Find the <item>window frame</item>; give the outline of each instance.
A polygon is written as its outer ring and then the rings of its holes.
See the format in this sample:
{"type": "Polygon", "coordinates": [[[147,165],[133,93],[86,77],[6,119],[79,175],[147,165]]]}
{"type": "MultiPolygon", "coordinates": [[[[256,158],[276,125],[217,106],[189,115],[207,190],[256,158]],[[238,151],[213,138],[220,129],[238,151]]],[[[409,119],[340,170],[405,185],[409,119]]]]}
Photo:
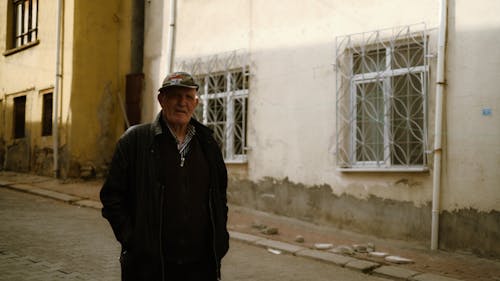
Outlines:
{"type": "Polygon", "coordinates": [[[6,50],[2,55],[7,56],[29,48],[38,45],[40,42],[38,38],[39,32],[39,0],[8,0],[7,32],[6,50]],[[28,11],[26,12],[26,6],[28,6],[28,11]]]}
{"type": "Polygon", "coordinates": [[[427,38],[425,25],[422,24],[417,32],[413,31],[414,26],[396,27],[396,28],[336,37],[336,58],[335,69],[337,77],[336,82],[336,146],[337,170],[343,172],[419,172],[428,171],[427,146],[427,112],[429,71],[427,38]],[[383,110],[379,115],[377,110],[376,119],[358,119],[358,114],[368,109],[364,107],[360,110],[357,106],[375,105],[368,100],[364,105],[358,103],[359,86],[366,83],[379,83],[382,94],[383,110]],[[368,124],[381,120],[383,128],[375,127],[382,137],[382,156],[376,153],[364,154],[365,160],[358,156],[358,149],[366,149],[365,143],[361,141],[359,135],[360,121],[368,124]],[[419,88],[406,90],[408,94],[403,96],[404,105],[411,104],[406,113],[408,125],[401,127],[400,123],[405,115],[396,116],[394,110],[398,110],[395,101],[401,102],[398,89],[394,84],[399,75],[409,80],[405,83],[411,83],[412,76],[418,76],[419,88]],[[372,51],[383,53],[383,57],[376,57],[374,62],[359,64],[355,59],[356,55],[365,55],[372,51]],[[394,56],[402,46],[401,52],[408,52],[402,57],[393,56],[392,50],[395,50],[394,56]],[[398,139],[401,132],[407,134],[406,141],[398,139]],[[417,104],[412,103],[412,98],[422,99],[417,104]],[[416,119],[411,115],[416,108],[416,119]],[[413,126],[416,122],[418,131],[414,131],[413,126]],[[400,160],[406,158],[406,163],[400,160]],[[405,153],[402,159],[401,152],[405,153]],[[411,45],[416,44],[416,49],[411,45]],[[418,93],[418,96],[411,93],[418,93]]]}
{"type": "Polygon", "coordinates": [[[200,121],[205,125],[210,126],[209,117],[209,101],[216,99],[225,99],[224,116],[225,116],[224,127],[224,139],[222,144],[225,163],[247,163],[247,157],[246,150],[248,150],[247,143],[247,107],[243,106],[243,113],[244,117],[242,121],[242,131],[244,135],[241,139],[242,153],[235,153],[236,129],[236,125],[235,100],[240,99],[244,99],[244,104],[248,103],[249,90],[248,85],[249,73],[247,67],[244,67],[220,72],[215,72],[204,74],[199,74],[195,77],[203,77],[204,80],[199,90],[199,96],[200,102],[199,106],[202,106],[202,117],[200,121]],[[219,75],[224,75],[225,81],[225,89],[220,92],[210,93],[209,84],[210,78],[219,75]],[[243,89],[233,89],[232,80],[232,76],[236,73],[241,73],[243,81],[243,89]]]}
{"type": "MultiPolygon", "coordinates": [[[[350,111],[353,112],[353,119],[357,121],[357,116],[358,112],[356,108],[358,96],[357,93],[357,85],[367,83],[377,83],[382,82],[383,93],[382,93],[384,108],[383,114],[384,118],[383,123],[384,128],[383,139],[383,152],[384,156],[381,162],[384,162],[383,167],[388,167],[399,166],[391,163],[391,156],[390,139],[389,135],[394,121],[390,116],[391,109],[390,104],[386,100],[391,98],[393,95],[393,89],[391,85],[391,79],[394,77],[410,74],[419,74],[421,81],[424,81],[424,77],[429,70],[428,66],[422,65],[413,67],[410,69],[387,69],[381,73],[375,72],[355,74],[352,78],[350,87],[351,93],[351,98],[350,111]]],[[[379,161],[359,161],[356,153],[357,149],[356,145],[357,141],[356,133],[357,131],[357,122],[353,122],[351,128],[350,155],[354,156],[351,162],[354,167],[376,167],[379,161]]],[[[425,94],[425,83],[421,83],[421,91],[425,94]]],[[[391,60],[386,58],[386,67],[390,67],[391,60]]],[[[390,47],[386,48],[386,53],[390,55],[390,47]]]]}

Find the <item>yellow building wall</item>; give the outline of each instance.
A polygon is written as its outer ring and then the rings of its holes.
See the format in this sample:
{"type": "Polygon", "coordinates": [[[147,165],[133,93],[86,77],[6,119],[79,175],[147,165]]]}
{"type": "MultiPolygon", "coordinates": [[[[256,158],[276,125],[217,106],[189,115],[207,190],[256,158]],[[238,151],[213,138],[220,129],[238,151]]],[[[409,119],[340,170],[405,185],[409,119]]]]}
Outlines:
{"type": "Polygon", "coordinates": [[[69,111],[71,121],[68,138],[68,150],[71,155],[66,155],[67,167],[66,176],[78,176],[84,170],[98,172],[106,169],[106,164],[110,161],[116,140],[124,131],[124,119],[120,103],[124,103],[125,85],[125,75],[129,72],[130,50],[130,25],[131,9],[129,1],[116,1],[76,0],[75,5],[73,59],[73,72],[71,84],[71,99],[69,103],[69,111]]]}
{"type": "MultiPolygon", "coordinates": [[[[111,156],[115,142],[124,130],[124,120],[120,102],[124,102],[125,88],[125,76],[130,69],[131,7],[129,1],[106,1],[68,0],[63,3],[61,66],[62,73],[59,86],[58,99],[59,171],[61,177],[78,177],[86,167],[92,167],[92,174],[104,169],[111,156]]],[[[38,14],[38,41],[34,46],[12,53],[8,42],[10,25],[0,27],[0,131],[0,159],[2,168],[18,171],[27,171],[44,175],[53,175],[53,136],[41,136],[43,93],[54,92],[56,80],[56,53],[57,1],[39,1],[38,14]],[[19,96],[26,96],[26,137],[13,139],[13,99],[19,96]]],[[[0,20],[8,23],[8,1],[0,1],[0,20]]]]}

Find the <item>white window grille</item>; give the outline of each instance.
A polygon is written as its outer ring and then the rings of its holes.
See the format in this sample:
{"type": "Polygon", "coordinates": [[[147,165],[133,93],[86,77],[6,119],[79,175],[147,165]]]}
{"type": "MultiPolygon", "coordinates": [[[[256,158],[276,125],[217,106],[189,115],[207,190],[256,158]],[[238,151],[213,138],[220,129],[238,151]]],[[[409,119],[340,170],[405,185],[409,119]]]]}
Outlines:
{"type": "Polygon", "coordinates": [[[222,153],[226,162],[246,162],[247,140],[247,115],[249,90],[248,85],[249,71],[245,54],[235,51],[230,53],[215,55],[214,56],[187,61],[182,61],[177,67],[178,70],[190,72],[194,76],[196,81],[200,86],[198,93],[200,99],[200,103],[196,109],[194,117],[214,131],[214,136],[221,146],[222,153]]]}
{"type": "Polygon", "coordinates": [[[405,171],[425,169],[427,162],[425,153],[427,134],[426,116],[428,68],[427,39],[424,26],[411,26],[336,37],[336,62],[337,86],[336,90],[337,116],[337,133],[336,148],[337,164],[341,170],[401,170],[405,171]]]}

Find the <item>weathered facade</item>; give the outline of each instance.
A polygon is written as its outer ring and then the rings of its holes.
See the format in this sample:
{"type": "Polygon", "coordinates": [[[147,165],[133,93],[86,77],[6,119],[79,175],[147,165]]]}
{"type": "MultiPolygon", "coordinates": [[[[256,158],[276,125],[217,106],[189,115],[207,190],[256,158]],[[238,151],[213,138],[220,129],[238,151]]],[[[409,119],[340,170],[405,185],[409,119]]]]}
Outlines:
{"type": "MultiPolygon", "coordinates": [[[[178,2],[174,69],[192,71],[200,84],[200,103],[195,116],[211,127],[221,144],[230,174],[229,200],[233,203],[309,221],[390,238],[413,240],[426,243],[430,240],[434,178],[438,174],[434,165],[438,34],[440,21],[438,0],[410,1],[390,0],[377,3],[368,0],[340,1],[191,0],[178,2]]],[[[168,1],[99,1],[79,0],[63,1],[59,90],[56,96],[56,41],[57,1],[8,0],[0,2],[0,20],[6,23],[0,33],[0,169],[51,175],[54,169],[52,115],[57,110],[59,172],[62,177],[95,176],[105,172],[116,140],[124,131],[126,121],[150,122],[159,109],[156,99],[157,90],[166,73],[169,14],[168,1]],[[58,108],[50,107],[56,97],[58,108]]],[[[495,14],[500,4],[491,0],[463,1],[448,0],[448,8],[445,65],[443,139],[440,198],[439,246],[443,249],[458,249],[496,257],[500,257],[500,139],[498,85],[500,70],[500,20],[495,14]]]]}
{"type": "Polygon", "coordinates": [[[0,1],[0,19],[3,23],[0,32],[0,111],[0,169],[29,172],[45,175],[54,175],[53,138],[54,134],[53,125],[54,111],[57,111],[58,145],[58,174],[63,177],[93,176],[106,170],[106,165],[110,160],[114,144],[124,130],[124,111],[119,104],[124,102],[126,74],[130,73],[131,31],[131,6],[123,1],[84,1],[80,0],[62,1],[61,25],[59,89],[56,93],[56,84],[58,1],[20,0],[0,1]],[[54,108],[54,99],[57,99],[57,108],[54,108]]]}
{"type": "MultiPolygon", "coordinates": [[[[390,238],[413,240],[428,243],[431,237],[431,224],[434,165],[434,129],[438,38],[440,1],[379,1],[376,6],[370,1],[293,1],[225,0],[205,1],[178,1],[176,30],[175,69],[193,71],[201,85],[200,94],[201,102],[197,117],[213,128],[222,145],[230,170],[230,202],[258,209],[390,238]]],[[[460,249],[488,256],[500,256],[500,127],[498,95],[500,20],[495,13],[500,7],[496,1],[451,1],[448,5],[445,69],[443,139],[440,199],[439,247],[443,249],[460,249]]],[[[151,120],[158,110],[155,104],[156,91],[165,73],[168,26],[168,3],[146,2],[146,30],[144,64],[146,96],[143,106],[143,120],[151,120]]]]}

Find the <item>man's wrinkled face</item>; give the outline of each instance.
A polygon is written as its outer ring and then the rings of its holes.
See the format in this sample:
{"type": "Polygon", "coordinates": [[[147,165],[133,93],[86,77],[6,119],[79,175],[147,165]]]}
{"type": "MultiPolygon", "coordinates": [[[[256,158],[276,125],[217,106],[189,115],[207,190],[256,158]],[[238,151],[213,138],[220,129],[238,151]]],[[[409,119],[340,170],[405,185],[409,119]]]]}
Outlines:
{"type": "Polygon", "coordinates": [[[178,125],[183,126],[188,124],[193,114],[195,109],[198,104],[198,98],[196,94],[196,89],[194,89],[183,87],[169,87],[168,89],[162,90],[158,96],[158,100],[162,108],[163,115],[169,124],[174,125],[178,125]]]}

